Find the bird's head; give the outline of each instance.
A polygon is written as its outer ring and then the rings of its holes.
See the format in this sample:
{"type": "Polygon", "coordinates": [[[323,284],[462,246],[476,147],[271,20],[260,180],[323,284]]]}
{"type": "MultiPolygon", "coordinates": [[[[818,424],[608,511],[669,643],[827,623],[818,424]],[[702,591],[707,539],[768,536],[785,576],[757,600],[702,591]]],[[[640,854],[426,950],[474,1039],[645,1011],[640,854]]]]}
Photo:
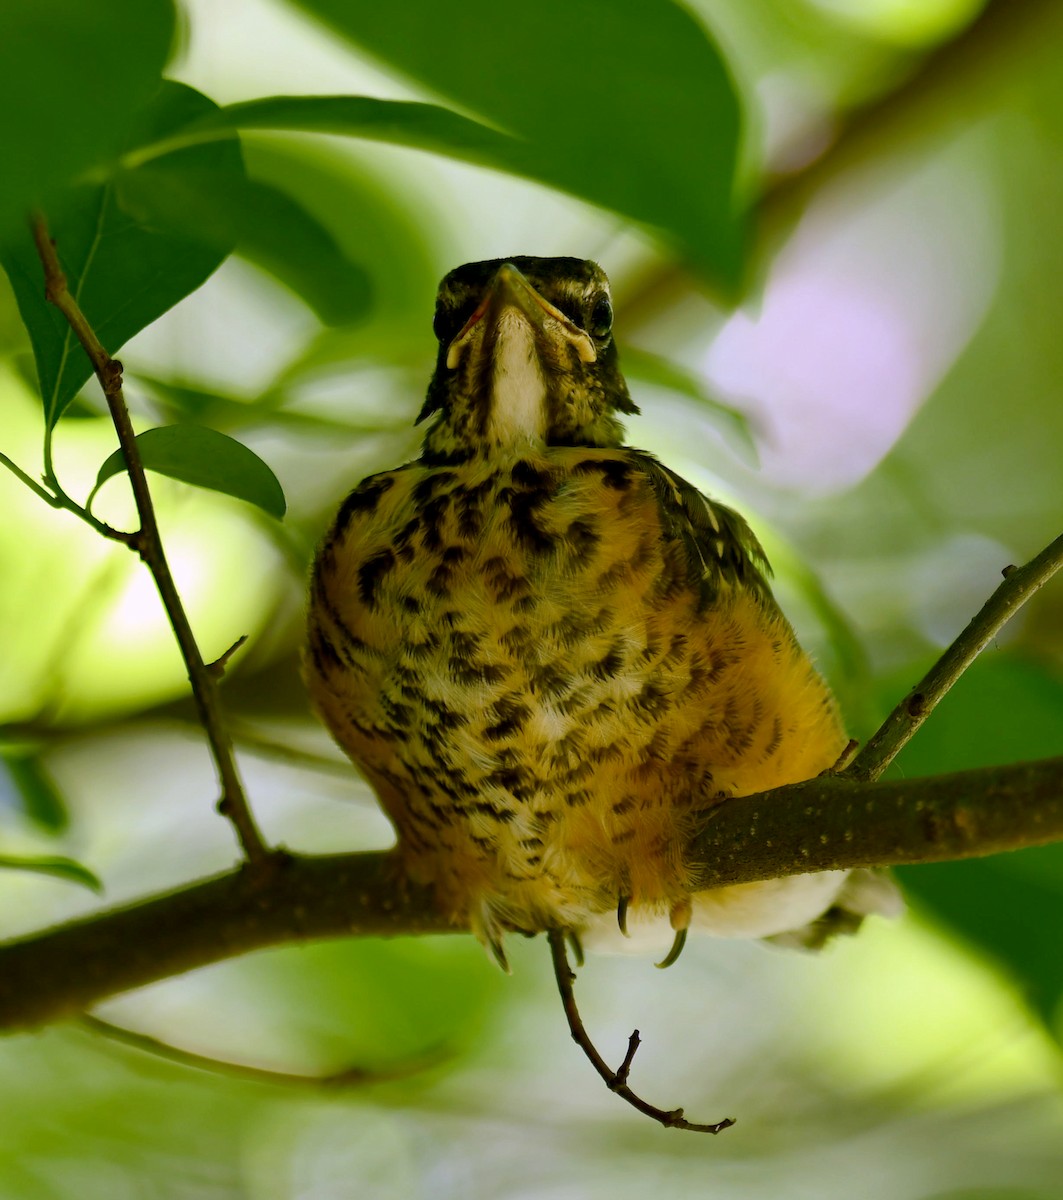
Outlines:
{"type": "Polygon", "coordinates": [[[618,446],[624,433],[616,414],[637,412],[620,371],[612,331],[612,311],[608,279],[597,263],[574,258],[517,256],[462,265],[443,277],[438,293],[433,327],[439,344],[437,364],[418,421],[439,413],[424,442],[424,458],[430,461],[455,462],[529,446],[618,446]]]}

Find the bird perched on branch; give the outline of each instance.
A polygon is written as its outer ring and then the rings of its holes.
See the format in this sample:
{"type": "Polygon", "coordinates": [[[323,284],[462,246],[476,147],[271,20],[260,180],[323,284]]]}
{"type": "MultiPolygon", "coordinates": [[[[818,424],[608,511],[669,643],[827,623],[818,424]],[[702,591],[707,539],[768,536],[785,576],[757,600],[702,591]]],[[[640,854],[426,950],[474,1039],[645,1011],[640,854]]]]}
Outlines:
{"type": "Polygon", "coordinates": [[[305,675],[316,711],[379,796],[397,831],[408,876],[429,885],[454,924],[469,927],[505,967],[504,934],[557,930],[592,939],[604,928],[663,927],[677,956],[690,925],[728,936],[781,937],[809,945],[893,903],[890,885],[864,872],[831,872],[697,891],[697,865],[686,853],[692,836],[720,800],[806,779],[834,765],[847,742],[834,702],[771,595],[763,551],[742,516],[703,495],[647,452],[625,446],[619,414],[637,412],[619,368],[607,276],[589,260],[518,257],[459,266],[442,280],[436,305],[437,364],[419,420],[432,419],[418,460],[364,480],[345,500],[316,557],[311,586],[305,675]]]}

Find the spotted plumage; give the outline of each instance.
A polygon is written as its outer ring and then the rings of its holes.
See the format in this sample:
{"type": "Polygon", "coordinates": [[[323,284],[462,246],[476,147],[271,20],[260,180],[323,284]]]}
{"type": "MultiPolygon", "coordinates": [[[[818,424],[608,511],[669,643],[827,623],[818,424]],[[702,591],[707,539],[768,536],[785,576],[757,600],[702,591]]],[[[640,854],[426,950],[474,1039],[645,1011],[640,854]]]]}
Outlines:
{"type": "Polygon", "coordinates": [[[693,893],[694,867],[684,854],[690,837],[720,797],[751,793],[812,776],[834,762],[847,742],[832,699],[771,596],[763,552],[741,516],[708,499],[649,454],[623,445],[618,413],[634,412],[612,338],[608,283],[599,267],[583,260],[518,258],[461,266],[441,283],[434,322],[440,353],[420,419],[433,418],[419,460],[365,480],[344,500],[313,569],[305,673],[315,706],[337,740],[372,784],[397,830],[403,864],[411,877],[429,885],[454,923],[470,927],[503,960],[503,934],[559,928],[594,937],[607,913],[613,926],[667,916],[678,931],[691,922],[755,937],[786,933],[833,911],[881,906],[839,873],[693,893]]]}

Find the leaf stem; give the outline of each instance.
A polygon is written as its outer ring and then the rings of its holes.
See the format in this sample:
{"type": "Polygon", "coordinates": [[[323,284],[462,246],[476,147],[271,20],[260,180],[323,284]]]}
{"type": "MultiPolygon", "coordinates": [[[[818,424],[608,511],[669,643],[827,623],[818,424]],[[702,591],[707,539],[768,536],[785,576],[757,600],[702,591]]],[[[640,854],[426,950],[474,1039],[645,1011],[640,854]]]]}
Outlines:
{"type": "MultiPolygon", "coordinates": [[[[232,741],[224,722],[216,681],[204,662],[166,559],[145,474],[122,388],[122,364],[107,353],[70,291],[43,214],[33,220],[33,235],[44,270],[46,298],[61,311],[87,354],[104,393],[121,446],[141,526],[135,534],[124,535],[128,545],[139,553],[154,579],[186,667],[200,721],[206,733],[221,785],[220,812],[230,820],[248,861],[255,867],[264,865],[271,857],[250,809],[234,757],[232,741]]],[[[97,525],[96,519],[81,509],[82,518],[97,525]]]]}
{"type": "Polygon", "coordinates": [[[62,506],[60,500],[50,491],[38,483],[6,455],[0,452],[0,463],[13,473],[16,477],[39,497],[51,506],[57,508],[62,506]]]}
{"type": "Polygon", "coordinates": [[[0,464],[6,467],[38,497],[53,508],[68,511],[79,517],[103,536],[130,545],[133,535],[114,528],[99,520],[70,497],[53,478],[48,478],[48,487],[42,486],[5,455],[0,452],[0,464]]]}

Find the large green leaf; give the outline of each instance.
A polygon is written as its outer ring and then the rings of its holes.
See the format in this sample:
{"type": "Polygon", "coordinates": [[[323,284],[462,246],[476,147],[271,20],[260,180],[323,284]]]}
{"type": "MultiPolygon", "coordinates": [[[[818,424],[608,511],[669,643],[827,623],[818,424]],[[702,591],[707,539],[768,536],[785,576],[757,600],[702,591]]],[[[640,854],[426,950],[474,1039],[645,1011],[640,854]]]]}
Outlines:
{"type": "Polygon", "coordinates": [[[476,0],[455,12],[418,0],[399,23],[377,8],[322,1],[303,5],[375,53],[502,126],[497,129],[433,105],[350,96],[277,96],[228,106],[153,146],[139,147],[127,160],[138,165],[161,153],[235,129],[285,130],[338,134],[400,144],[502,169],[561,189],[665,231],[713,275],[726,282],[735,281],[742,261],[742,222],[734,197],[740,114],[734,88],[717,48],[691,16],[667,0],[644,5],[631,1],[583,0],[576,6],[557,0],[502,11],[485,0],[476,0]]]}
{"type": "MultiPolygon", "coordinates": [[[[974,944],[1006,966],[1019,981],[1035,1010],[1051,1025],[1063,995],[1063,845],[1054,845],[975,860],[906,868],[899,871],[906,890],[974,944]]],[[[974,766],[1001,764],[1063,754],[1063,681],[1043,666],[1018,658],[988,651],[952,689],[898,759],[897,768],[907,776],[930,775],[974,766]]],[[[898,682],[897,694],[903,694],[904,686],[898,682]]]]}
{"type": "Polygon", "coordinates": [[[173,0],[108,0],[105,5],[76,0],[4,0],[0,38],[0,240],[23,228],[30,208],[50,205],[55,195],[80,172],[103,161],[125,145],[145,105],[155,91],[174,36],[173,0]]]}
{"type": "MultiPolygon", "coordinates": [[[[263,460],[246,446],[227,435],[203,426],[187,424],[168,426],[147,430],[136,438],[142,462],[145,468],[196,486],[230,495],[256,505],[279,520],[285,515],[286,503],[282,488],[273,472],[263,460]]],[[[120,450],[111,454],[101,467],[89,502],[105,481],[125,470],[125,460],[120,450]]]]}
{"type": "Polygon", "coordinates": [[[501,165],[517,153],[515,138],[444,108],[428,103],[383,100],[371,97],[340,95],[287,96],[281,95],[232,104],[202,116],[169,137],[139,147],[126,156],[126,163],[135,167],[173,150],[208,141],[235,130],[309,132],[358,137],[442,154],[482,165],[501,165]]]}
{"type": "MultiPolygon", "coordinates": [[[[49,216],[51,232],[70,288],[106,350],[114,354],[127,340],[200,285],[214,271],[232,247],[159,227],[124,210],[113,178],[104,183],[83,185],[68,191],[49,216]]],[[[30,234],[25,232],[0,249],[0,259],[11,280],[21,313],[32,341],[47,421],[52,426],[92,372],[89,363],[61,314],[44,299],[41,267],[30,234]]],[[[215,108],[213,102],[186,86],[165,81],[142,116],[137,144],[158,138],[215,108]]],[[[212,172],[222,187],[244,175],[237,141],[229,138],[175,152],[165,161],[171,171],[212,172]]]]}
{"type": "Polygon", "coordinates": [[[233,246],[240,255],[262,267],[302,298],[325,324],[346,324],[364,315],[369,305],[370,291],[366,271],[344,255],[333,236],[287,193],[270,184],[246,178],[239,173],[150,163],[116,178],[117,197],[122,208],[145,226],[161,227],[226,255],[233,246]]]}
{"type": "Polygon", "coordinates": [[[400,7],[335,0],[297,0],[299,5],[377,57],[512,134],[519,140],[506,146],[511,168],[667,231],[706,268],[726,280],[735,280],[742,259],[734,193],[740,110],[732,81],[718,48],[702,26],[673,0],[546,0],[506,6],[494,0],[468,0],[453,6],[434,0],[409,0],[400,7]]]}

